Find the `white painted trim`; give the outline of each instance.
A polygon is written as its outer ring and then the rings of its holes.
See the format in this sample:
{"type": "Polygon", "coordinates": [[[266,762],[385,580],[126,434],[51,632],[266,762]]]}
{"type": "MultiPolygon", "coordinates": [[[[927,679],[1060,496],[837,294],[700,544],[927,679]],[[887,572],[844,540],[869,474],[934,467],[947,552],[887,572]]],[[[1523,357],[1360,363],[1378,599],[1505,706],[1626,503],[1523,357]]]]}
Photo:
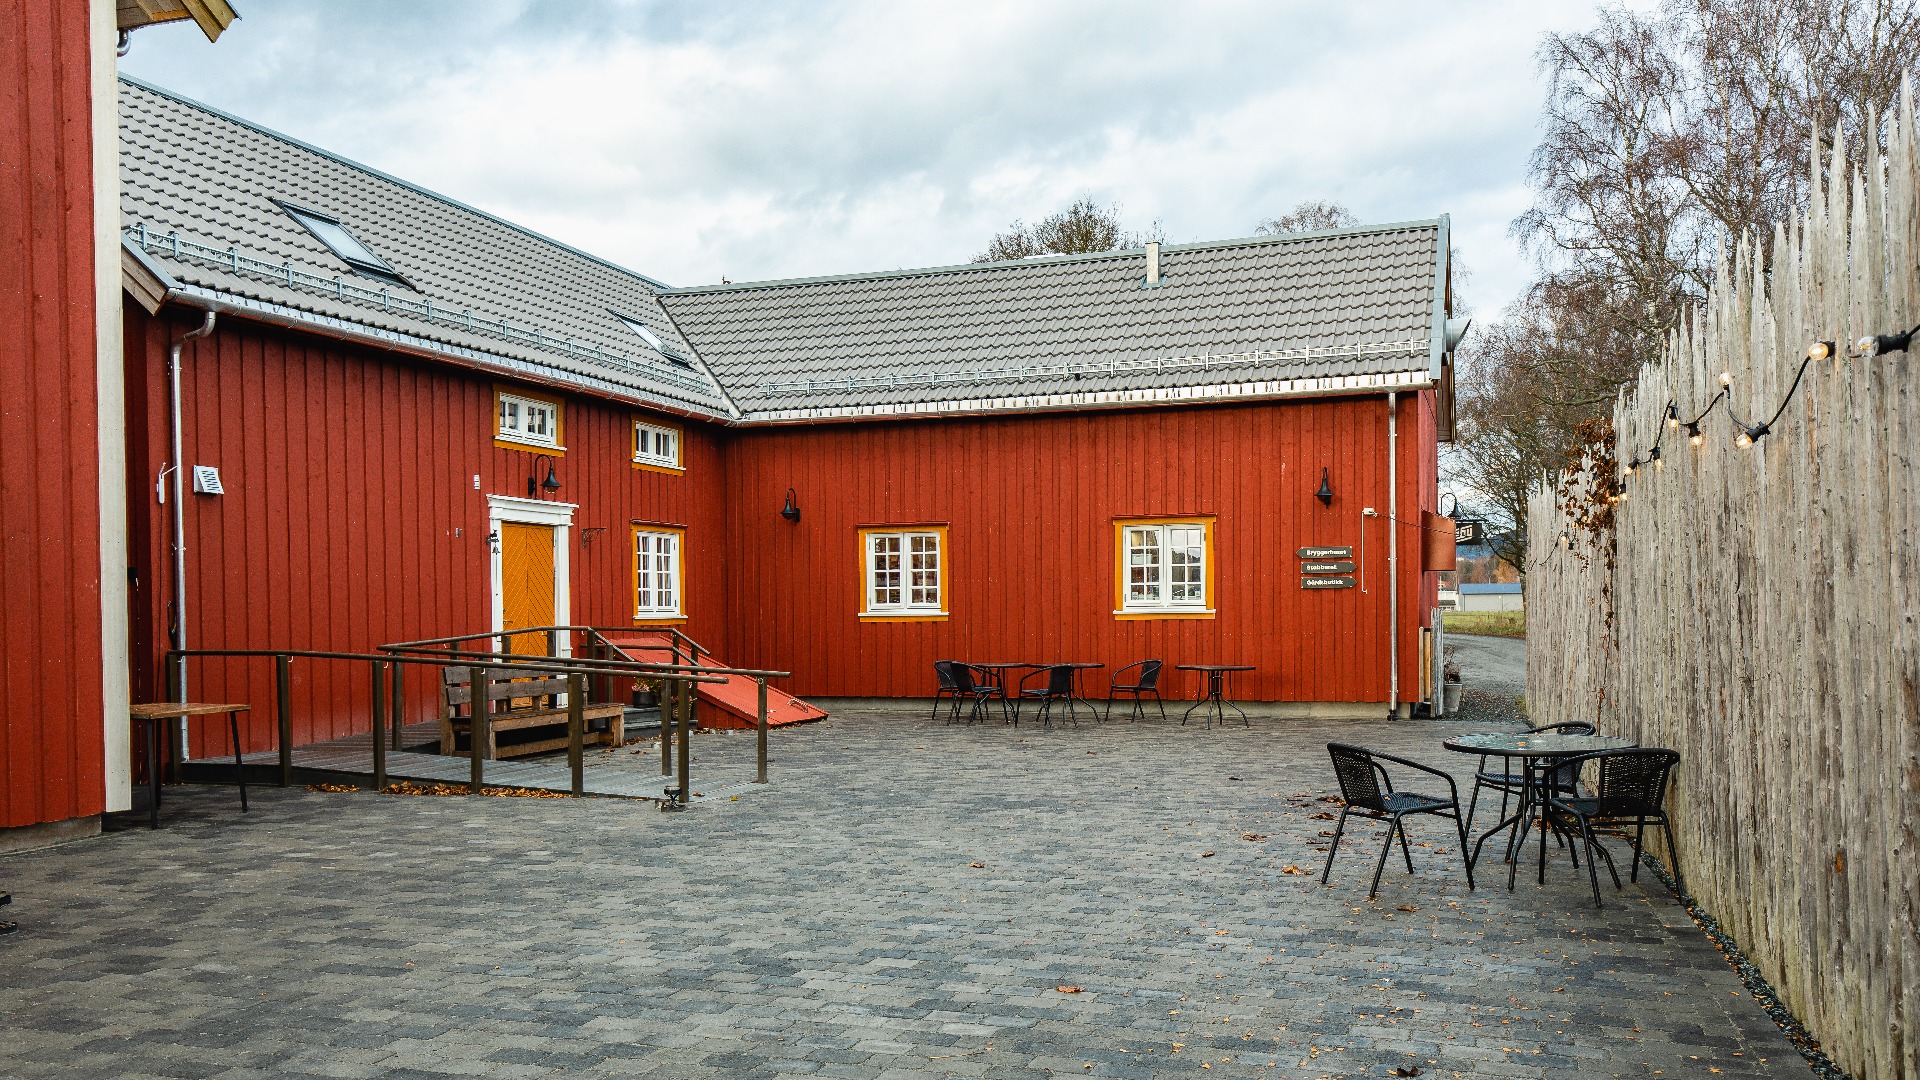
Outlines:
{"type": "Polygon", "coordinates": [[[99,529],[99,586],[102,672],[104,809],[110,813],[131,809],[129,626],[128,548],[126,506],[126,461],[120,222],[120,184],[116,0],[91,0],[89,34],[91,46],[94,243],[95,258],[96,368],[99,529]]]}
{"type": "MultiPolygon", "coordinates": [[[[488,495],[489,553],[491,590],[491,631],[497,634],[503,629],[504,592],[500,543],[498,539],[502,523],[546,525],[554,527],[554,624],[570,626],[570,533],[577,504],[558,503],[503,495],[488,495]]],[[[562,640],[560,655],[571,655],[571,642],[562,640]]]]}

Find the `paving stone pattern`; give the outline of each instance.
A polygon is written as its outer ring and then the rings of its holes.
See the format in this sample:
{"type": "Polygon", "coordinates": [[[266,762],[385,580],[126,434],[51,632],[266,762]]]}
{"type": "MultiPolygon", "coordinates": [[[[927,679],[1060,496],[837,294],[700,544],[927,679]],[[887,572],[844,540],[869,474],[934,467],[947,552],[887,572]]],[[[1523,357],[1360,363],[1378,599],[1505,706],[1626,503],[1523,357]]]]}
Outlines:
{"type": "MultiPolygon", "coordinates": [[[[904,709],[859,713],[773,734],[773,786],[731,788],[752,769],[752,733],[697,736],[695,777],[721,793],[678,815],[626,800],[407,797],[265,789],[244,817],[227,788],[179,789],[157,834],[138,828],[0,861],[23,930],[0,941],[0,1074],[9,1077],[1041,1077],[1348,1077],[1419,1068],[1425,1077],[1803,1076],[1806,1068],[1686,915],[1643,876],[1595,912],[1562,853],[1552,853],[1547,887],[1465,889],[1453,836],[1437,821],[1414,824],[1416,875],[1390,864],[1377,905],[1364,900],[1379,828],[1364,824],[1325,888],[1317,880],[1332,781],[1323,743],[1357,740],[1466,772],[1474,761],[1439,749],[1452,724],[1257,720],[1253,729],[1086,723],[1059,731],[942,725],[904,709]]],[[[658,769],[654,749],[596,754],[594,769],[658,769]]]]}

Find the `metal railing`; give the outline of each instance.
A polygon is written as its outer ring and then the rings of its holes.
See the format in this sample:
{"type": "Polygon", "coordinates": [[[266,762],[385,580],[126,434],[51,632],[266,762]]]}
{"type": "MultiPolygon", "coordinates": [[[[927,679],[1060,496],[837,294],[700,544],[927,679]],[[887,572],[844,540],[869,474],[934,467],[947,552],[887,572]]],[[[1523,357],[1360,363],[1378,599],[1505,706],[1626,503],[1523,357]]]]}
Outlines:
{"type": "MultiPolygon", "coordinates": [[[[567,745],[571,795],[584,796],[585,711],[591,677],[648,679],[671,689],[677,700],[691,703],[695,684],[728,682],[728,675],[693,670],[685,666],[618,659],[512,653],[449,651],[429,654],[402,646],[383,646],[381,653],[278,649],[204,649],[168,650],[163,657],[169,683],[176,681],[190,658],[273,658],[275,663],[277,740],[280,787],[293,783],[292,660],[305,659],[366,663],[370,666],[371,706],[371,760],[375,789],[386,788],[390,706],[393,746],[399,749],[404,700],[402,672],[406,664],[432,668],[469,668],[469,726],[470,795],[479,795],[484,784],[485,751],[489,741],[489,702],[482,689],[491,673],[518,669],[550,675],[557,672],[567,677],[567,745]]],[[[686,742],[692,719],[690,703],[680,737],[678,788],[664,791],[671,807],[684,808],[691,795],[690,750],[686,742]]],[[[765,754],[760,765],[760,783],[765,781],[765,754]]],[[[485,634],[465,636],[462,641],[496,636],[485,634]]],[[[669,734],[663,722],[663,757],[669,734]]]]}

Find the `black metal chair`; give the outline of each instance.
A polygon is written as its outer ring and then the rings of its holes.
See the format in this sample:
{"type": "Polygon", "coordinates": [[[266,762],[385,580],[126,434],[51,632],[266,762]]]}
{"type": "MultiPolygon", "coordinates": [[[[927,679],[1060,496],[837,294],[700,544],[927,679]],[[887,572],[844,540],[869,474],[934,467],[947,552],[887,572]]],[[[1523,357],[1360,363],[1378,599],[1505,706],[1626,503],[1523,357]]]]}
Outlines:
{"type": "Polygon", "coordinates": [[[933,707],[930,720],[937,718],[942,697],[946,696],[950,697],[950,723],[952,714],[957,713],[960,692],[954,671],[956,662],[948,660],[938,660],[933,663],[938,685],[933,700],[933,707]]]}
{"type": "Polygon", "coordinates": [[[1555,768],[1577,778],[1582,767],[1590,761],[1600,765],[1593,796],[1570,793],[1547,793],[1547,815],[1573,819],[1586,848],[1589,876],[1596,908],[1603,907],[1593,858],[1596,851],[1606,859],[1617,890],[1621,887],[1613,859],[1596,837],[1594,828],[1622,828],[1629,824],[1634,825],[1632,880],[1636,880],[1647,824],[1658,823],[1664,832],[1676,885],[1680,882],[1677,853],[1664,801],[1670,773],[1681,757],[1674,750],[1655,748],[1634,748],[1594,752],[1569,759],[1555,768]]]}
{"type": "MultiPolygon", "coordinates": [[[[1476,816],[1478,798],[1483,787],[1501,791],[1502,803],[1498,820],[1506,818],[1509,800],[1522,794],[1525,778],[1521,773],[1509,773],[1504,770],[1512,759],[1501,757],[1499,771],[1493,771],[1488,764],[1490,755],[1482,755],[1476,769],[1467,817],[1469,831],[1476,816]]],[[[1543,725],[1527,729],[1529,734],[1551,732],[1575,735],[1595,735],[1597,730],[1592,723],[1576,721],[1543,725]]],[[[1569,788],[1564,767],[1554,767],[1549,782],[1563,790],[1569,788]]],[[[1570,775],[1577,779],[1577,770],[1570,775]]]]}
{"type": "Polygon", "coordinates": [[[1414,873],[1403,818],[1413,814],[1429,814],[1454,819],[1469,888],[1474,889],[1473,869],[1468,853],[1466,824],[1458,805],[1457,785],[1448,773],[1413,761],[1351,744],[1329,742],[1328,748],[1345,804],[1339,818],[1321,879],[1326,885],[1350,812],[1389,824],[1373,877],[1368,899],[1376,898],[1381,875],[1397,833],[1409,874],[1414,873]],[[1451,794],[1447,797],[1395,790],[1383,762],[1389,762],[1444,780],[1451,794]]]}
{"type": "Polygon", "coordinates": [[[953,711],[949,722],[958,722],[959,703],[962,698],[970,699],[972,703],[967,718],[968,724],[981,717],[987,702],[996,698],[1001,701],[1004,716],[1007,698],[1003,687],[990,679],[981,678],[971,666],[961,662],[951,662],[951,671],[955,684],[953,711]]]}
{"type": "Polygon", "coordinates": [[[1118,694],[1132,694],[1134,703],[1130,718],[1137,722],[1144,714],[1142,695],[1149,694],[1155,697],[1161,720],[1166,720],[1163,701],[1157,687],[1164,663],[1158,659],[1141,661],[1121,668],[1112,674],[1104,719],[1110,719],[1113,700],[1118,694]],[[1138,670],[1131,682],[1122,682],[1128,672],[1138,670]]]}
{"type": "Polygon", "coordinates": [[[1018,686],[1018,696],[1023,700],[1031,698],[1036,700],[1040,707],[1039,718],[1046,726],[1051,727],[1051,709],[1056,701],[1065,701],[1068,715],[1077,728],[1077,713],[1074,705],[1075,689],[1074,685],[1075,669],[1067,665],[1051,665],[1033,671],[1022,677],[1018,686]],[[1028,681],[1044,673],[1046,681],[1045,687],[1027,688],[1028,681]]]}

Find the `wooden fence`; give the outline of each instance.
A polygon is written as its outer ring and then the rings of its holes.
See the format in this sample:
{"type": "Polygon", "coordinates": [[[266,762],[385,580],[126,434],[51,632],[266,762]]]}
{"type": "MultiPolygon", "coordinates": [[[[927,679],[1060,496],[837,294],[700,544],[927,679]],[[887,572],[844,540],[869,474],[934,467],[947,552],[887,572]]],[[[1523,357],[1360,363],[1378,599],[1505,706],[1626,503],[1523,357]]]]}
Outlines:
{"type": "Polygon", "coordinates": [[[1682,754],[1675,795],[1678,856],[1688,889],[1737,941],[1834,1060],[1857,1077],[1920,1077],[1920,588],[1920,489],[1914,474],[1920,442],[1920,350],[1857,356],[1848,341],[1920,324],[1920,196],[1912,92],[1904,92],[1883,154],[1869,146],[1857,168],[1837,146],[1824,173],[1814,154],[1812,208],[1804,220],[1776,228],[1769,243],[1737,243],[1706,300],[1615,405],[1617,473],[1566,478],[1573,489],[1599,493],[1611,527],[1583,528],[1553,491],[1538,491],[1530,508],[1528,705],[1535,723],[1580,719],[1682,754]],[[1817,341],[1836,342],[1838,357],[1812,360],[1778,420],[1749,447],[1735,437],[1774,414],[1817,341]],[[1707,408],[1696,445],[1684,424],[1707,408]]]}

